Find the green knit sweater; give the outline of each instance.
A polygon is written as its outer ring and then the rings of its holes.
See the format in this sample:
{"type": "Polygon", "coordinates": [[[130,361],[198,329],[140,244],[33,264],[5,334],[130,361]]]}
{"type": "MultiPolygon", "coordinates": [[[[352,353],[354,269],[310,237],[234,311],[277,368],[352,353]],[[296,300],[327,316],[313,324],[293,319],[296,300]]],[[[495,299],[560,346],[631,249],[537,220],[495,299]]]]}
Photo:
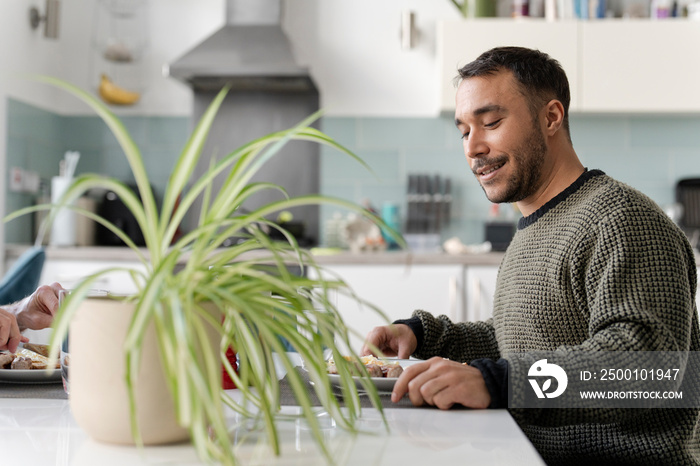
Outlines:
{"type": "MultiPolygon", "coordinates": [[[[453,323],[445,316],[435,317],[424,311],[415,311],[423,327],[422,343],[415,356],[425,358],[437,355],[460,361],[470,361],[480,358],[505,359],[511,365],[519,363],[508,355],[536,351],[700,351],[700,336],[695,301],[697,271],[693,252],[683,232],[673,224],[659,207],[644,195],[596,170],[586,172],[572,185],[533,214],[522,219],[500,266],[494,302],[493,318],[483,322],[453,323]]],[[[537,409],[511,410],[513,416],[548,464],[581,465],[601,464],[668,465],[700,464],[700,443],[694,430],[698,427],[698,409],[658,409],[537,409]]]]}

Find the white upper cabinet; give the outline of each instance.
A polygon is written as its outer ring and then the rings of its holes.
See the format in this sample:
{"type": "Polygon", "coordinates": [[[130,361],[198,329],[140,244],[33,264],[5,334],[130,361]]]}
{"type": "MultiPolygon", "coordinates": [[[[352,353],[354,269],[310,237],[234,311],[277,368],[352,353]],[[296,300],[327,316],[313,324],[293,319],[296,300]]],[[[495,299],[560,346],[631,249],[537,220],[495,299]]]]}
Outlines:
{"type": "Polygon", "coordinates": [[[516,20],[508,18],[495,18],[466,21],[445,21],[438,24],[437,50],[440,79],[441,111],[450,113],[454,112],[455,104],[454,99],[456,90],[452,82],[459,68],[478,57],[481,53],[493,47],[514,45],[535,48],[547,53],[558,60],[566,72],[570,82],[572,98],[570,110],[578,109],[579,68],[578,21],[566,21],[548,22],[536,19],[516,20]]]}
{"type": "Polygon", "coordinates": [[[687,20],[620,20],[547,22],[543,20],[480,19],[479,20],[442,22],[438,30],[438,58],[441,75],[441,111],[453,113],[455,89],[451,83],[458,67],[475,58],[482,52],[492,47],[504,45],[515,45],[538,48],[560,61],[569,78],[572,97],[571,112],[608,112],[639,113],[700,112],[700,51],[696,46],[700,41],[700,22],[687,20]]]}
{"type": "Polygon", "coordinates": [[[582,23],[580,48],[582,65],[580,78],[581,110],[588,112],[696,112],[700,110],[700,21],[680,20],[625,20],[592,22],[582,23]]]}
{"type": "Polygon", "coordinates": [[[437,90],[438,78],[436,71],[436,27],[439,21],[459,17],[458,11],[449,0],[413,0],[391,1],[361,0],[310,0],[302,2],[286,0],[284,27],[292,45],[292,50],[299,64],[308,68],[319,90],[321,102],[327,116],[363,117],[367,116],[428,117],[437,115],[439,111],[437,90]],[[404,50],[401,45],[401,17],[407,11],[415,12],[414,48],[404,50]]]}

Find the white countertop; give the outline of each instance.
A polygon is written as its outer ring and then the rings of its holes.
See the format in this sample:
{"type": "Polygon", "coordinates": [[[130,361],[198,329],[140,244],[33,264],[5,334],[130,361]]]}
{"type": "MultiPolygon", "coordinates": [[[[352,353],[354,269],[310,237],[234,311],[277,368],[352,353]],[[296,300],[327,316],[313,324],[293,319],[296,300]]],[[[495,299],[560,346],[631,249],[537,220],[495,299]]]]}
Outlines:
{"type": "MultiPolygon", "coordinates": [[[[506,410],[460,410],[442,411],[435,409],[385,409],[390,431],[386,433],[377,410],[365,408],[358,427],[368,432],[354,437],[340,428],[327,423],[324,434],[331,450],[339,464],[356,465],[379,464],[383,465],[444,464],[540,465],[545,464],[506,410]]],[[[72,418],[68,400],[0,399],[0,453],[4,464],[54,466],[110,466],[167,464],[172,465],[200,464],[192,447],[188,444],[148,447],[141,451],[134,447],[103,444],[90,440],[72,418]]],[[[256,443],[258,436],[245,432],[248,438],[237,445],[239,458],[246,464],[275,465],[321,465],[326,464],[302,421],[280,421],[282,456],[276,457],[264,446],[256,443]]],[[[295,413],[299,408],[285,407],[282,412],[295,413]]],[[[233,435],[242,438],[244,433],[235,429],[233,435]]],[[[236,422],[233,413],[230,422],[236,422]]]]}
{"type": "MultiPolygon", "coordinates": [[[[526,465],[544,465],[543,460],[506,410],[478,410],[456,409],[444,411],[433,408],[388,408],[384,410],[389,430],[384,427],[377,409],[364,408],[357,427],[364,432],[355,436],[334,425],[322,408],[318,408],[324,435],[330,450],[340,465],[451,465],[455,464],[526,465]]],[[[68,400],[30,399],[0,399],[0,456],[3,465],[88,466],[191,465],[200,464],[190,443],[150,447],[140,450],[135,447],[104,444],[91,439],[74,421],[68,400]]],[[[262,435],[242,427],[232,429],[239,459],[246,465],[326,465],[303,420],[279,420],[281,456],[275,457],[264,442],[259,442],[262,435]]],[[[238,425],[239,416],[230,410],[227,416],[232,426],[238,425]]],[[[297,406],[282,407],[282,413],[295,414],[300,411],[297,406]]],[[[239,397],[237,390],[229,390],[234,399],[239,397]]]]}

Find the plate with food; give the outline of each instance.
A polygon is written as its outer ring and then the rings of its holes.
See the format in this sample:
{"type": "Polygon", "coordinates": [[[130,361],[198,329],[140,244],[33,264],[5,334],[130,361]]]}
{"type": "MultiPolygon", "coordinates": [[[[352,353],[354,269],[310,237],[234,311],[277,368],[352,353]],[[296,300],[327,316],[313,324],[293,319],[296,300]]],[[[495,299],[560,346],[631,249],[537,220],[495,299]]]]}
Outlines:
{"type": "Polygon", "coordinates": [[[54,383],[61,382],[61,374],[60,365],[57,363],[53,371],[49,370],[48,365],[49,361],[48,356],[48,346],[25,343],[13,353],[7,352],[0,352],[0,382],[13,383],[30,383],[34,384],[47,383],[54,383]]]}
{"type": "MultiPolygon", "coordinates": [[[[360,359],[370,376],[370,378],[377,388],[380,394],[386,394],[392,391],[397,380],[405,367],[423,361],[416,359],[378,358],[374,356],[363,356],[360,359]]],[[[331,358],[327,362],[329,377],[332,384],[336,386],[340,386],[340,377],[337,372],[333,359],[331,358]]],[[[366,390],[362,384],[359,377],[353,377],[356,387],[360,390],[366,390]]],[[[346,359],[351,360],[347,356],[346,359]]]]}

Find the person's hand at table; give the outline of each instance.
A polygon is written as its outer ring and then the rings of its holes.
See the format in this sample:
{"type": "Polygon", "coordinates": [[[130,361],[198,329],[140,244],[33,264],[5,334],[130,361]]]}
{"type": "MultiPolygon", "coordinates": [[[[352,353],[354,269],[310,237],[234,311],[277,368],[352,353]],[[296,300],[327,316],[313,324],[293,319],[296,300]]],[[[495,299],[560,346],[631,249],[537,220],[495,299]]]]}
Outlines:
{"type": "Polygon", "coordinates": [[[26,337],[22,336],[17,323],[15,315],[9,312],[4,309],[0,308],[0,350],[8,350],[11,352],[15,352],[19,343],[29,341],[26,337]]]}
{"type": "Polygon", "coordinates": [[[49,327],[53,321],[53,317],[59,306],[58,293],[63,289],[61,285],[56,283],[39,287],[34,293],[20,301],[0,308],[0,350],[8,350],[15,353],[20,342],[28,342],[27,338],[21,335],[21,332],[27,329],[38,330],[49,327]]]}
{"type": "Polygon", "coordinates": [[[52,323],[53,317],[59,306],[59,292],[64,289],[59,283],[50,284],[39,287],[34,293],[18,303],[20,307],[16,313],[18,325],[21,331],[27,329],[38,330],[49,327],[52,323]]]}
{"type": "Polygon", "coordinates": [[[438,357],[434,357],[424,362],[406,367],[394,386],[391,398],[392,402],[399,402],[407,393],[413,405],[418,406],[425,404],[433,405],[441,409],[448,409],[457,404],[472,408],[487,408],[491,402],[491,397],[486,387],[481,371],[471,366],[438,357]]]}
{"type": "Polygon", "coordinates": [[[416,350],[417,344],[417,340],[415,335],[409,326],[404,324],[394,324],[390,325],[376,327],[370,331],[361,350],[361,355],[363,356],[372,354],[377,355],[374,348],[378,349],[385,356],[391,357],[395,356],[401,359],[408,359],[412,353],[416,350]]]}

